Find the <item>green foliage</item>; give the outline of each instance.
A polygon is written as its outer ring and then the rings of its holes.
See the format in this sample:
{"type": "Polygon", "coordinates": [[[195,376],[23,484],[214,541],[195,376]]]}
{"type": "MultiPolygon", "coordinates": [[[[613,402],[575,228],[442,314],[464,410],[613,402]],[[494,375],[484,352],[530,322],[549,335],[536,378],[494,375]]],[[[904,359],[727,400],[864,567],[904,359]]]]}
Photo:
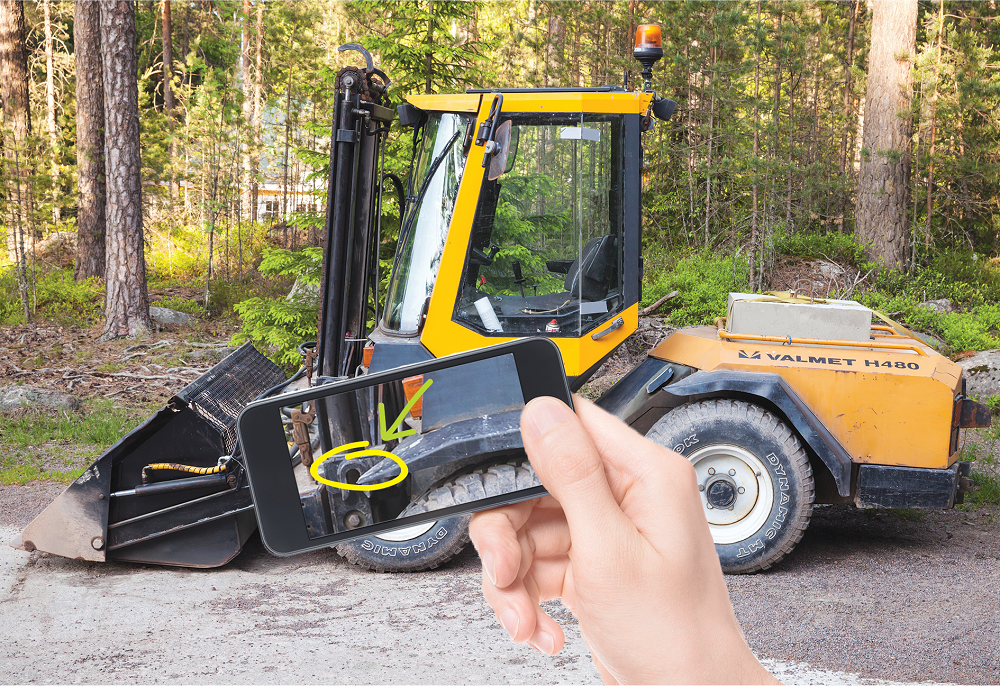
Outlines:
{"type": "Polygon", "coordinates": [[[11,267],[0,271],[0,324],[9,325],[23,323],[23,312],[21,300],[18,295],[15,269],[11,267]]]}
{"type": "MultiPolygon", "coordinates": [[[[241,330],[235,334],[232,340],[233,344],[240,344],[249,340],[259,349],[266,352],[279,365],[289,368],[297,366],[301,360],[297,350],[299,343],[316,338],[318,321],[318,299],[312,290],[302,288],[294,299],[282,298],[251,297],[235,304],[234,309],[241,321],[241,330]]],[[[273,277],[294,276],[303,284],[316,286],[319,282],[322,257],[322,248],[308,247],[300,251],[277,249],[266,250],[259,269],[262,274],[273,277]]]]}
{"type": "Polygon", "coordinates": [[[78,477],[89,462],[108,446],[114,444],[142,419],[145,410],[121,407],[106,399],[95,399],[86,402],[79,412],[60,411],[55,413],[31,410],[0,416],[0,484],[21,484],[34,479],[69,481],[78,477]]]}
{"type": "Polygon", "coordinates": [[[813,259],[824,259],[860,268],[866,264],[863,247],[857,242],[852,234],[838,233],[807,232],[793,233],[782,231],[774,234],[774,249],[777,254],[813,259]]]}
{"type": "Polygon", "coordinates": [[[302,283],[312,285],[318,285],[320,281],[323,255],[323,249],[319,247],[306,247],[301,250],[295,251],[284,249],[266,249],[257,271],[266,276],[293,276],[302,283]]]}
{"type": "Polygon", "coordinates": [[[974,487],[973,491],[967,494],[965,507],[992,506],[1000,505],[1000,464],[996,452],[1000,438],[1000,423],[996,423],[991,428],[980,430],[966,430],[966,437],[961,450],[960,459],[972,463],[970,476],[974,487]],[[977,437],[970,440],[970,432],[977,437]]]}
{"type": "Polygon", "coordinates": [[[459,40],[455,30],[457,23],[467,24],[475,12],[469,3],[454,0],[420,1],[388,3],[366,0],[356,0],[349,5],[350,16],[364,29],[366,48],[381,55],[384,70],[398,83],[397,93],[429,92],[458,92],[467,85],[479,85],[480,76],[473,72],[474,67],[485,61],[484,49],[490,46],[486,41],[474,42],[459,40]]]}
{"type": "MultiPolygon", "coordinates": [[[[41,317],[64,323],[88,324],[101,316],[104,289],[101,280],[94,278],[78,281],[74,281],[71,269],[36,272],[34,281],[29,281],[29,302],[33,317],[41,317]]],[[[23,323],[23,313],[12,268],[0,273],[0,324],[9,325],[23,323]]]]}
{"type": "Polygon", "coordinates": [[[642,306],[646,306],[675,290],[679,291],[679,295],[667,303],[661,312],[668,311],[670,322],[677,326],[685,326],[712,323],[715,317],[725,316],[729,292],[738,292],[747,284],[749,270],[749,263],[741,257],[722,256],[714,253],[705,252],[691,255],[677,260],[657,273],[649,276],[643,290],[642,306]]]}

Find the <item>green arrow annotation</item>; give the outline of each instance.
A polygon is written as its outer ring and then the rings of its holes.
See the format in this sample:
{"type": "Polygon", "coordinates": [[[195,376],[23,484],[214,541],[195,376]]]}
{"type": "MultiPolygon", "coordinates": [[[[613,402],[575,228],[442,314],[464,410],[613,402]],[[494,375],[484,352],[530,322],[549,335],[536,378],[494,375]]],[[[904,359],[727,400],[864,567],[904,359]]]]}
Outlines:
{"type": "Polygon", "coordinates": [[[384,404],[380,402],[378,407],[381,441],[384,442],[394,439],[399,439],[416,433],[416,429],[398,430],[404,418],[410,411],[413,406],[421,397],[434,381],[428,378],[407,403],[393,424],[387,430],[386,425],[384,404]]]}

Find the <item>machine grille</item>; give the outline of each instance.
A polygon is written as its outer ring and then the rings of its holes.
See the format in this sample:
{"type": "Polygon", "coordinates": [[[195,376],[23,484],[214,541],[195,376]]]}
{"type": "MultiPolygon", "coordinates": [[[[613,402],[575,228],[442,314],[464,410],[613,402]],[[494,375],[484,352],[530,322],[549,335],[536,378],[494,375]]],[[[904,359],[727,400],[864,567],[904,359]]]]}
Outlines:
{"type": "Polygon", "coordinates": [[[248,342],[242,346],[178,393],[176,397],[185,402],[199,415],[216,427],[223,438],[228,451],[232,452],[237,442],[236,421],[241,410],[265,391],[284,381],[286,377],[279,367],[262,355],[248,342]]]}

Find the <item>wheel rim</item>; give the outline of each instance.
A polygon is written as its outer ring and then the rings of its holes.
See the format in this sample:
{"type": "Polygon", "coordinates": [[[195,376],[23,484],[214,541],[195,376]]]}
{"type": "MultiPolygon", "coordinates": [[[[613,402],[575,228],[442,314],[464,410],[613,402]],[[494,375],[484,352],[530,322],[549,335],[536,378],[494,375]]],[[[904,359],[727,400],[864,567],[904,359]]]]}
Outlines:
{"type": "Polygon", "coordinates": [[[403,542],[415,538],[424,534],[431,530],[437,523],[437,521],[431,521],[391,530],[372,535],[381,540],[392,542],[403,542]]]}
{"type": "Polygon", "coordinates": [[[715,544],[728,544],[747,539],[763,527],[770,513],[774,500],[773,484],[769,471],[758,457],[742,447],[724,444],[705,446],[691,454],[689,459],[695,469],[704,510],[715,544]]]}

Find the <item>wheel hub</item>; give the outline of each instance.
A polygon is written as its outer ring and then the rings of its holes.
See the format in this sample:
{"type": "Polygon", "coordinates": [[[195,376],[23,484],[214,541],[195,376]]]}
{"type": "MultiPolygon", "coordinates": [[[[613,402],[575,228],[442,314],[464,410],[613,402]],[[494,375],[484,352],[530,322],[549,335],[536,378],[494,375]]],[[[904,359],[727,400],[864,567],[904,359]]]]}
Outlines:
{"type": "Polygon", "coordinates": [[[732,445],[710,445],[693,452],[689,458],[695,469],[707,520],[716,544],[725,544],[742,540],[755,533],[763,526],[773,503],[772,485],[769,473],[759,458],[743,447],[732,445]]]}
{"type": "Polygon", "coordinates": [[[715,508],[727,509],[733,506],[737,499],[737,487],[733,481],[724,477],[720,477],[709,482],[705,490],[707,502],[715,508]]]}

